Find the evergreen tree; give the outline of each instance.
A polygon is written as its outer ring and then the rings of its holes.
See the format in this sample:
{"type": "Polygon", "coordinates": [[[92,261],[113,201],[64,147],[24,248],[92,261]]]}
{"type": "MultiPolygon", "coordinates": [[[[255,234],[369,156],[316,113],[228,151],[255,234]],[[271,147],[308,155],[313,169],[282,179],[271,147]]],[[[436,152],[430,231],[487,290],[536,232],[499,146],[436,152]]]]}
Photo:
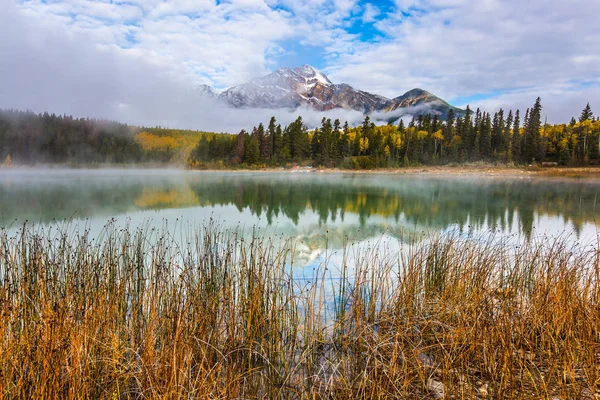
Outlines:
{"type": "Polygon", "coordinates": [[[521,146],[520,123],[520,112],[517,108],[515,114],[513,126],[513,130],[511,144],[512,155],[514,160],[521,160],[521,146]]]}
{"type": "Polygon", "coordinates": [[[331,119],[327,118],[323,118],[321,124],[321,134],[320,138],[321,146],[321,158],[319,164],[326,166],[328,166],[330,162],[330,154],[331,146],[330,142],[332,138],[332,126],[331,119]]]}
{"type": "Polygon", "coordinates": [[[491,137],[491,117],[489,113],[483,113],[481,122],[480,126],[479,141],[479,147],[480,157],[484,159],[488,159],[492,156],[491,137]]]}
{"type": "Polygon", "coordinates": [[[470,133],[470,141],[469,146],[471,150],[469,157],[472,160],[478,160],[480,156],[480,135],[482,123],[482,118],[481,109],[477,108],[473,125],[470,128],[471,132],[470,133]]]}
{"type": "Polygon", "coordinates": [[[260,162],[266,162],[270,157],[271,140],[265,131],[264,127],[261,122],[256,130],[256,135],[252,134],[257,138],[259,144],[260,156],[260,162]]]}
{"type": "Polygon", "coordinates": [[[301,117],[299,117],[292,123],[291,123],[288,130],[290,138],[290,150],[291,156],[294,161],[300,161],[304,160],[310,156],[310,144],[308,138],[307,132],[305,128],[301,117]]]}
{"type": "Polygon", "coordinates": [[[440,130],[440,123],[439,119],[437,115],[434,115],[431,121],[431,124],[430,133],[438,131],[439,128],[440,130]]]}
{"type": "Polygon", "coordinates": [[[351,146],[349,138],[349,126],[347,120],[344,124],[342,132],[339,141],[338,146],[340,157],[344,159],[351,156],[351,146]]]}
{"type": "Polygon", "coordinates": [[[360,155],[366,155],[370,154],[370,144],[373,142],[374,124],[372,124],[368,115],[364,119],[362,126],[361,139],[362,141],[360,145],[360,155]]]}
{"type": "Polygon", "coordinates": [[[341,153],[339,148],[339,144],[341,136],[340,128],[341,124],[339,119],[336,119],[333,124],[333,128],[329,142],[329,153],[330,159],[336,163],[339,163],[341,159],[341,153]]]}
{"type": "Polygon", "coordinates": [[[245,146],[246,138],[247,134],[245,130],[241,130],[239,134],[237,135],[236,139],[236,143],[235,152],[232,161],[235,164],[239,164],[243,162],[245,157],[245,146]]]}
{"type": "Polygon", "coordinates": [[[321,136],[321,132],[319,128],[316,128],[313,133],[311,140],[311,158],[313,159],[313,163],[318,165],[321,164],[322,146],[321,136]]]}
{"type": "Polygon", "coordinates": [[[277,127],[276,120],[274,116],[272,116],[269,123],[267,132],[270,139],[269,153],[270,157],[278,154],[280,150],[280,140],[281,138],[277,136],[277,127]]]}
{"type": "Polygon", "coordinates": [[[501,108],[494,116],[492,124],[491,143],[491,152],[494,158],[495,158],[500,154],[504,153],[505,149],[504,133],[504,123],[505,125],[504,116],[504,112],[501,108]]]}
{"type": "Polygon", "coordinates": [[[589,121],[593,121],[594,119],[593,113],[592,111],[589,103],[588,102],[586,106],[583,110],[580,116],[579,121],[580,122],[589,121]]]}
{"type": "Polygon", "coordinates": [[[467,104],[465,115],[461,122],[460,126],[460,130],[456,129],[458,133],[461,138],[461,144],[460,151],[462,155],[463,162],[471,151],[472,147],[472,136],[471,138],[472,128],[471,126],[472,122],[472,112],[469,106],[467,104]]]}
{"type": "Polygon", "coordinates": [[[506,155],[506,160],[509,162],[513,162],[514,158],[512,147],[511,129],[513,125],[513,121],[514,119],[512,110],[509,110],[509,113],[505,122],[503,136],[503,141],[505,144],[507,154],[506,155]]]}
{"type": "Polygon", "coordinates": [[[523,160],[526,162],[531,162],[535,160],[540,161],[541,158],[540,149],[541,110],[542,110],[541,99],[538,97],[534,106],[529,113],[525,127],[524,138],[524,145],[522,150],[523,160]]]}
{"type": "MultiPolygon", "coordinates": [[[[283,131],[281,135],[281,149],[278,155],[278,163],[289,163],[292,159],[291,145],[290,130],[288,125],[283,131]]],[[[281,131],[281,126],[278,126],[278,130],[281,131]]]]}
{"type": "Polygon", "coordinates": [[[258,140],[258,135],[250,135],[246,137],[244,163],[251,165],[257,164],[261,162],[260,145],[259,138],[258,140]]]}
{"type": "Polygon", "coordinates": [[[455,115],[454,110],[450,109],[447,116],[447,120],[445,125],[444,126],[443,133],[445,138],[447,142],[451,142],[454,136],[454,131],[455,115]]]}

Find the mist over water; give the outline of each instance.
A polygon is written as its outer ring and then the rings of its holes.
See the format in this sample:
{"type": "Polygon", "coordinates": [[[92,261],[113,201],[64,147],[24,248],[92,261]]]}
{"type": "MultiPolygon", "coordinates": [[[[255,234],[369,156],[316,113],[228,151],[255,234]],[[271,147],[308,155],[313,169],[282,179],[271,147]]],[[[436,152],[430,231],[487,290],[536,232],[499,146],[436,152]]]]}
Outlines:
{"type": "Polygon", "coordinates": [[[576,239],[595,238],[600,211],[597,201],[600,183],[544,179],[488,178],[467,176],[407,176],[382,174],[226,172],[221,173],[173,170],[108,169],[88,170],[66,170],[13,169],[0,171],[0,203],[1,225],[13,230],[26,222],[42,226],[63,223],[85,226],[93,233],[102,229],[107,221],[114,218],[116,223],[134,228],[144,225],[158,227],[179,225],[181,229],[200,225],[212,218],[225,227],[245,230],[262,229],[265,234],[302,237],[309,247],[322,247],[326,235],[328,247],[339,248],[344,240],[367,240],[385,235],[403,241],[411,239],[415,233],[444,231],[477,232],[493,231],[501,235],[516,235],[526,238],[544,233],[573,235],[576,239]]]}

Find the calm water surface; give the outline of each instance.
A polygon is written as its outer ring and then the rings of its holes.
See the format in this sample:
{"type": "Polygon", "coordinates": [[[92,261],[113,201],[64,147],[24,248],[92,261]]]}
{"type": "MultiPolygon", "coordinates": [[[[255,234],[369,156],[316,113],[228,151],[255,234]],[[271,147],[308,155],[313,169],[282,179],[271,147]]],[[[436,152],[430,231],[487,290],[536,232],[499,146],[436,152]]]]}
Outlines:
{"type": "Polygon", "coordinates": [[[375,239],[400,243],[413,239],[424,232],[449,231],[466,233],[490,231],[524,240],[542,235],[567,235],[574,240],[597,240],[597,225],[600,220],[600,181],[591,181],[461,176],[394,175],[372,174],[205,172],[170,170],[0,170],[0,225],[14,231],[26,221],[47,228],[57,224],[84,226],[94,234],[102,229],[108,220],[114,218],[117,224],[133,227],[147,225],[175,230],[202,225],[212,217],[224,227],[273,236],[292,237],[302,244],[306,260],[314,260],[324,248],[340,249],[345,241],[363,242],[375,239]]]}

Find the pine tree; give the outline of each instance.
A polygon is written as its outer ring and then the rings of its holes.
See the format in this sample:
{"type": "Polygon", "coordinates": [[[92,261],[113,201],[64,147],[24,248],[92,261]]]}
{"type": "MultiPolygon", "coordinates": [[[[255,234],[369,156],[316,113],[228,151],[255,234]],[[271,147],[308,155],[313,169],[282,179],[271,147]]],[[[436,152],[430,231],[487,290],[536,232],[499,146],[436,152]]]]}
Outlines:
{"type": "Polygon", "coordinates": [[[313,132],[311,143],[311,156],[313,160],[313,163],[317,165],[321,164],[322,150],[321,132],[319,128],[316,128],[313,132]]]}
{"type": "Polygon", "coordinates": [[[524,143],[522,151],[523,159],[526,162],[531,162],[536,160],[540,161],[540,140],[541,118],[541,112],[542,108],[541,103],[541,99],[538,97],[534,106],[529,112],[525,126],[524,139],[524,143]]]}
{"type": "Polygon", "coordinates": [[[246,137],[245,150],[244,162],[250,165],[257,164],[261,162],[260,146],[258,135],[251,135],[246,137]]]}
{"type": "Polygon", "coordinates": [[[364,120],[362,125],[362,129],[361,140],[362,140],[359,151],[361,155],[366,155],[370,154],[369,144],[373,141],[372,139],[374,129],[374,125],[370,122],[370,117],[367,115],[364,120]]]}
{"type": "Polygon", "coordinates": [[[504,110],[500,109],[494,116],[492,124],[491,145],[491,152],[495,159],[499,154],[501,154],[505,151],[504,132],[504,123],[505,125],[504,116],[504,110]]]}
{"type": "MultiPolygon", "coordinates": [[[[281,135],[281,149],[277,155],[279,163],[288,163],[292,158],[291,148],[290,131],[289,127],[290,126],[286,127],[281,135]]],[[[281,126],[279,125],[277,130],[281,131],[281,126]]]]}
{"type": "Polygon", "coordinates": [[[481,111],[478,107],[475,113],[474,123],[471,127],[471,132],[470,137],[471,141],[469,145],[471,149],[470,157],[473,161],[479,159],[480,155],[480,133],[482,121],[482,116],[481,111]]]}
{"type": "Polygon", "coordinates": [[[322,122],[321,131],[321,138],[320,136],[321,144],[321,160],[320,164],[325,165],[323,166],[328,166],[330,162],[330,153],[331,147],[330,142],[332,138],[332,126],[331,119],[327,118],[323,118],[321,124],[322,122]]]}
{"type": "Polygon", "coordinates": [[[460,129],[457,129],[457,133],[461,138],[461,145],[460,149],[462,161],[464,161],[468,155],[471,151],[471,144],[472,140],[471,136],[472,130],[472,112],[469,106],[467,104],[465,115],[460,125],[460,129]]]}
{"type": "Polygon", "coordinates": [[[511,162],[513,161],[511,130],[514,118],[513,115],[512,110],[510,110],[504,125],[503,138],[503,142],[505,146],[506,150],[506,161],[511,162]]]}
{"type": "Polygon", "coordinates": [[[593,121],[594,119],[593,113],[592,111],[589,103],[588,102],[586,106],[580,115],[579,122],[588,121],[588,120],[593,121]]]}
{"type": "Polygon", "coordinates": [[[307,130],[305,126],[301,117],[298,117],[289,127],[291,147],[290,147],[293,160],[296,161],[301,161],[306,159],[310,157],[310,144],[307,130]]]}
{"type": "Polygon", "coordinates": [[[443,132],[445,139],[448,143],[453,139],[454,135],[454,131],[455,115],[454,110],[450,109],[447,115],[447,120],[443,130],[443,132]]]}
{"type": "Polygon", "coordinates": [[[270,140],[270,145],[268,150],[269,152],[269,156],[272,157],[277,154],[278,154],[279,150],[277,147],[279,143],[277,143],[280,138],[277,137],[277,131],[276,120],[274,116],[272,116],[269,123],[267,133],[268,131],[268,136],[270,140]]]}
{"type": "MultiPolygon", "coordinates": [[[[405,127],[404,121],[401,118],[399,124],[398,129],[399,133],[403,134],[406,128],[405,127]]],[[[451,109],[450,111],[452,111],[451,109]]]]}
{"type": "Polygon", "coordinates": [[[438,131],[439,127],[439,119],[437,115],[434,115],[432,119],[430,131],[431,132],[429,133],[438,131]]]}
{"type": "Polygon", "coordinates": [[[269,137],[266,133],[264,127],[261,122],[256,130],[256,137],[258,141],[259,145],[260,155],[260,160],[265,163],[270,157],[270,153],[271,141],[269,137]]]}
{"type": "Polygon", "coordinates": [[[521,146],[520,123],[520,112],[517,108],[515,114],[513,126],[513,131],[511,139],[511,144],[512,156],[514,160],[521,160],[521,146]]]}
{"type": "Polygon", "coordinates": [[[235,152],[232,161],[235,164],[239,164],[243,162],[244,161],[245,153],[245,143],[247,134],[245,130],[243,130],[237,135],[236,139],[236,143],[235,152]]]}
{"type": "Polygon", "coordinates": [[[339,144],[341,135],[340,128],[340,120],[336,119],[333,124],[333,128],[329,142],[329,151],[330,159],[339,164],[341,157],[341,153],[339,148],[339,144]]]}
{"type": "Polygon", "coordinates": [[[491,117],[489,113],[484,113],[481,118],[482,118],[480,126],[479,143],[479,147],[480,157],[484,159],[488,159],[492,156],[491,147],[491,117]]]}

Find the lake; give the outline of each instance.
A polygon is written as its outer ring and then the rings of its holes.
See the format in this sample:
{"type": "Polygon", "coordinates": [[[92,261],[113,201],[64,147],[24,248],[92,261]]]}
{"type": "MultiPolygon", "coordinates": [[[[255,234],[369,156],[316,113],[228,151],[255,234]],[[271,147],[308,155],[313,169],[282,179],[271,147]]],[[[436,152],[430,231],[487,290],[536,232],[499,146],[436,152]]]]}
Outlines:
{"type": "Polygon", "coordinates": [[[26,221],[39,227],[68,226],[73,229],[89,229],[94,236],[113,218],[116,226],[157,227],[175,232],[188,232],[212,219],[223,227],[277,238],[293,238],[301,248],[303,263],[310,263],[319,259],[323,249],[340,249],[347,242],[403,243],[433,232],[485,233],[490,232],[520,241],[544,235],[564,235],[573,240],[597,240],[597,224],[600,219],[600,205],[597,198],[600,191],[600,181],[585,181],[543,178],[511,178],[450,175],[445,176],[385,174],[259,172],[204,172],[169,169],[127,170],[12,169],[0,171],[0,224],[14,232],[26,221]]]}

